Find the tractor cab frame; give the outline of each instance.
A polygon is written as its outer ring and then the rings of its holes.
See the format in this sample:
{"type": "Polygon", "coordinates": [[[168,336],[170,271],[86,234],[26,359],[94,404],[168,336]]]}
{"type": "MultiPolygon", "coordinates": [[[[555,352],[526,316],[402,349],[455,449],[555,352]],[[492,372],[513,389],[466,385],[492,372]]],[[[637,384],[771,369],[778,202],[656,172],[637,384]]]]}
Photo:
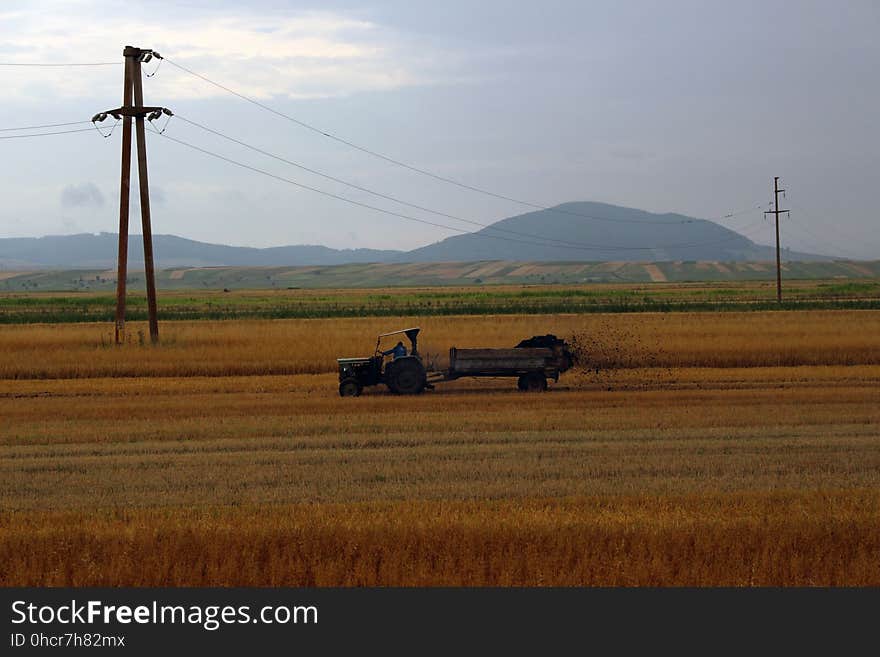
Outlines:
{"type": "Polygon", "coordinates": [[[381,334],[377,338],[375,355],[383,355],[381,348],[383,338],[403,334],[409,339],[411,347],[410,346],[409,355],[419,357],[418,348],[418,335],[421,329],[417,327],[413,328],[403,329],[381,334]]]}

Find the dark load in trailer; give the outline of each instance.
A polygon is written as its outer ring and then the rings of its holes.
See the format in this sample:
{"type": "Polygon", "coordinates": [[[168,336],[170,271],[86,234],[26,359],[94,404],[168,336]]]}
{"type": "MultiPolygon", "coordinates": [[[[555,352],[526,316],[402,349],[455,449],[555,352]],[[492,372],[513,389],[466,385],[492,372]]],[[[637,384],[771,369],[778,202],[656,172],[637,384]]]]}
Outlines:
{"type": "Polygon", "coordinates": [[[546,390],[549,378],[558,381],[560,374],[572,367],[573,359],[565,341],[553,335],[535,336],[521,342],[514,348],[488,349],[471,349],[451,348],[449,354],[449,369],[428,372],[418,350],[419,327],[383,334],[378,337],[374,355],[370,357],[337,359],[339,372],[339,392],[341,396],[358,396],[365,387],[384,383],[392,392],[400,394],[417,394],[433,388],[434,384],[466,377],[488,378],[507,377],[516,378],[520,391],[536,392],[546,390]],[[382,340],[402,333],[410,340],[411,350],[401,349],[402,343],[389,350],[382,350],[382,340]]]}

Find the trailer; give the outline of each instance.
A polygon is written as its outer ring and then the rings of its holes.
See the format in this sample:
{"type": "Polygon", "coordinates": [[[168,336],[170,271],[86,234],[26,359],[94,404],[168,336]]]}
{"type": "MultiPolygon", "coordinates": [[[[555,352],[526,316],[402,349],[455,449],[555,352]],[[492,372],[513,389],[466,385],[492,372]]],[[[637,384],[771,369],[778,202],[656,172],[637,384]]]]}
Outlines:
{"type": "Polygon", "coordinates": [[[541,392],[547,389],[549,380],[558,381],[560,375],[573,365],[573,357],[565,341],[551,334],[533,337],[522,341],[515,348],[477,349],[452,347],[449,352],[449,368],[442,370],[428,371],[418,350],[418,335],[421,328],[410,328],[378,335],[374,356],[337,359],[339,374],[339,395],[344,396],[359,396],[364,387],[385,384],[391,392],[399,394],[417,394],[434,388],[435,384],[452,381],[466,377],[481,378],[516,377],[518,389],[525,392],[541,392]],[[411,343],[411,351],[401,350],[402,342],[398,343],[396,350],[382,350],[382,340],[400,334],[405,335],[411,343]],[[395,356],[388,360],[393,351],[395,356]]]}
{"type": "Polygon", "coordinates": [[[464,349],[452,347],[449,352],[449,369],[428,377],[428,382],[450,381],[465,377],[484,378],[495,378],[502,377],[517,378],[518,389],[522,391],[543,391],[547,389],[549,378],[558,383],[560,374],[570,367],[570,357],[564,349],[564,343],[555,349],[544,347],[501,349],[464,349]]]}

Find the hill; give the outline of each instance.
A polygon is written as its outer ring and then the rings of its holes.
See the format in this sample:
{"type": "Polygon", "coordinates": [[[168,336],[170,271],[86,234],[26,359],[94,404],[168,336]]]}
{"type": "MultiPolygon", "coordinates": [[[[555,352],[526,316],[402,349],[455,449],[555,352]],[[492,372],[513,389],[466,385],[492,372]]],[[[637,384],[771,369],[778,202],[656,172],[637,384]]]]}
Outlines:
{"type": "MultiPolygon", "coordinates": [[[[299,245],[264,248],[240,247],[206,243],[171,235],[154,235],[153,242],[157,268],[235,266],[335,265],[340,264],[389,261],[401,252],[367,249],[347,249],[339,250],[317,245],[299,245]]],[[[36,238],[0,238],[0,267],[8,269],[110,269],[116,266],[118,234],[114,233],[64,235],[36,238]]],[[[132,268],[143,267],[143,236],[132,234],[129,240],[129,263],[132,268]]]]}
{"type": "MultiPolygon", "coordinates": [[[[409,262],[475,261],[496,259],[530,261],[720,261],[725,262],[770,260],[775,258],[775,249],[759,245],[736,232],[713,222],[677,214],[656,214],[635,209],[594,202],[565,203],[547,210],[536,211],[505,219],[474,233],[454,236],[434,244],[408,252],[405,257],[409,262]]],[[[817,255],[801,253],[787,253],[787,259],[806,261],[826,258],[817,255]]]]}
{"type": "MultiPolygon", "coordinates": [[[[732,262],[771,260],[775,256],[772,248],[756,244],[739,233],[709,221],[677,214],[653,214],[640,210],[599,203],[580,202],[566,204],[505,219],[474,233],[455,236],[408,252],[366,249],[336,249],[315,245],[300,245],[265,248],[240,247],[205,243],[171,235],[154,235],[154,249],[157,268],[230,266],[251,267],[321,266],[361,263],[475,262],[489,260],[528,262],[580,262],[711,261],[732,262]]],[[[0,238],[0,269],[13,270],[77,269],[112,269],[116,265],[117,234],[102,233],[34,238],[0,238]]],[[[132,268],[143,267],[142,238],[132,234],[129,246],[129,263],[132,268]]],[[[786,259],[804,261],[829,259],[820,255],[786,252],[786,259]]]]}

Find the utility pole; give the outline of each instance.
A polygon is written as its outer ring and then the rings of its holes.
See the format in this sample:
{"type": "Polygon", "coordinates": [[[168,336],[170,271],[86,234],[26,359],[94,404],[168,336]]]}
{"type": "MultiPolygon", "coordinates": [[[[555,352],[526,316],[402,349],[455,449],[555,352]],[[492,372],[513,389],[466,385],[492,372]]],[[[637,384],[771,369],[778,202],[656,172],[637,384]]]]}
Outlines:
{"type": "Polygon", "coordinates": [[[782,297],[781,266],[780,243],[779,215],[790,211],[788,210],[779,210],[779,194],[782,193],[784,197],[785,190],[779,188],[778,184],[779,178],[777,175],[774,179],[774,199],[775,209],[763,212],[765,215],[770,214],[775,214],[776,254],[777,291],[777,302],[782,303],[782,297]]]}
{"type": "Polygon", "coordinates": [[[150,337],[153,344],[159,341],[156,293],[146,149],[145,119],[153,120],[164,114],[171,116],[172,112],[164,107],[146,107],[143,103],[142,64],[154,58],[161,59],[160,54],[151,50],[125,46],[123,53],[125,64],[123,102],[121,107],[94,115],[92,121],[96,123],[105,120],[108,115],[123,121],[117,281],[117,300],[115,320],[115,344],[124,342],[126,302],[126,290],[129,223],[129,209],[132,138],[132,118],[135,119],[136,129],[140,200],[150,337]]]}

